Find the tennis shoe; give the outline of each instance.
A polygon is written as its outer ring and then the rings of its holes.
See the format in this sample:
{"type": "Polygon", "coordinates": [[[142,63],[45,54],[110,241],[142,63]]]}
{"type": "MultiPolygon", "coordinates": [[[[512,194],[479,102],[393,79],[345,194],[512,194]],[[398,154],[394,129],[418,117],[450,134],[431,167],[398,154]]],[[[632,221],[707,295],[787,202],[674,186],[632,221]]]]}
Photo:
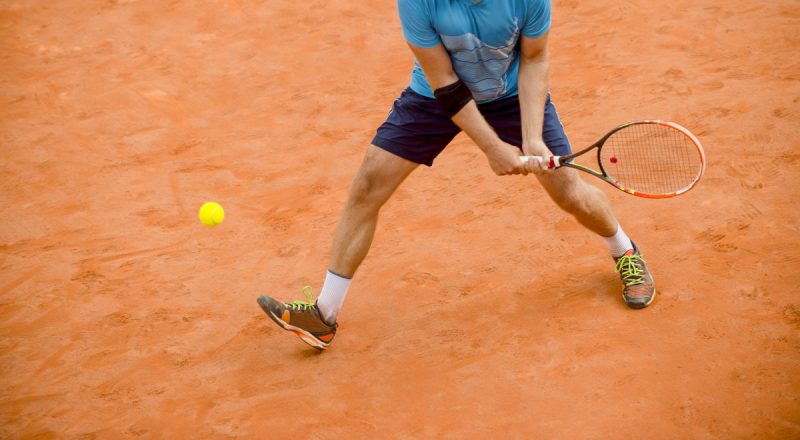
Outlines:
{"type": "Polygon", "coordinates": [[[656,294],[654,281],[641,254],[634,244],[632,249],[627,252],[623,255],[615,259],[616,265],[616,272],[619,274],[624,287],[622,295],[625,302],[630,308],[637,309],[645,308],[653,302],[656,294]]]}
{"type": "Polygon", "coordinates": [[[306,297],[306,301],[295,301],[291,303],[282,303],[270,297],[262,295],[258,297],[257,302],[268,317],[281,327],[296,334],[301,340],[315,348],[322,350],[326,349],[335,336],[338,325],[335,322],[332,326],[324,321],[314,300],[310,286],[306,286],[301,290],[306,297]]]}

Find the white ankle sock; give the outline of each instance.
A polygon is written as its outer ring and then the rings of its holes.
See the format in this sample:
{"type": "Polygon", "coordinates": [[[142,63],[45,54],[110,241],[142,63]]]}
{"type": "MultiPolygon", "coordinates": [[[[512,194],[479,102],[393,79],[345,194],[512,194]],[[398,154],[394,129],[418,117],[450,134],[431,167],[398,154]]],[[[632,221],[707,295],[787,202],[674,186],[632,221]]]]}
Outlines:
{"type": "Polygon", "coordinates": [[[629,250],[633,249],[633,245],[631,241],[619,225],[618,225],[616,233],[610,237],[602,237],[605,241],[613,258],[616,258],[622,256],[629,250]]]}
{"type": "Polygon", "coordinates": [[[332,324],[336,322],[337,315],[343,304],[348,290],[352,280],[338,275],[328,270],[326,276],[322,289],[317,301],[317,305],[323,318],[327,323],[332,324]]]}

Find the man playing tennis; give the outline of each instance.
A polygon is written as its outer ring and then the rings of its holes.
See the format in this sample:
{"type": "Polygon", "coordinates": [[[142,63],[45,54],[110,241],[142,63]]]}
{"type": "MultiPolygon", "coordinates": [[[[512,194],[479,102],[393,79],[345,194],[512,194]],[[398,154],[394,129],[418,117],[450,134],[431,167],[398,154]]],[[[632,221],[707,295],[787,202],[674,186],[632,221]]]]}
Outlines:
{"type": "Polygon", "coordinates": [[[492,170],[499,176],[532,173],[559,207],[575,217],[578,222],[605,240],[624,286],[623,297],[629,308],[644,308],[653,301],[655,294],[654,282],[638,250],[620,227],[604,194],[582,180],[574,169],[564,168],[554,172],[541,161],[521,161],[520,155],[545,157],[570,154],[571,148],[548,92],[548,61],[547,46],[551,7],[550,0],[398,0],[398,8],[404,36],[415,58],[410,86],[401,93],[387,119],[379,128],[355,177],[335,234],[330,265],[319,297],[315,304],[309,287],[303,289],[306,300],[286,304],[266,296],[259,296],[258,302],[267,315],[283,328],[294,332],[310,345],[323,350],[333,340],[337,328],[336,319],[354,274],[369,250],[375,230],[380,209],[409,174],[421,164],[428,166],[462,129],[484,153],[492,170]]]}

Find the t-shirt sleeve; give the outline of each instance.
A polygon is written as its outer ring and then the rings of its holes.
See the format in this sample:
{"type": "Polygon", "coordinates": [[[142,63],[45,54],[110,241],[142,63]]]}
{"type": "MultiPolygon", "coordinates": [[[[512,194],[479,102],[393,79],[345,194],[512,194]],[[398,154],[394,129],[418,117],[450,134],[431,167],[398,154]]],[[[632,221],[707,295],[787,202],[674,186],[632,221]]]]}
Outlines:
{"type": "Polygon", "coordinates": [[[426,1],[421,0],[398,0],[398,9],[402,28],[405,39],[410,43],[416,46],[427,48],[433,47],[440,43],[441,39],[433,27],[426,1]]]}
{"type": "Polygon", "coordinates": [[[527,20],[523,28],[523,35],[529,38],[537,38],[543,35],[549,30],[551,23],[551,0],[531,0],[529,4],[529,8],[527,20]]]}

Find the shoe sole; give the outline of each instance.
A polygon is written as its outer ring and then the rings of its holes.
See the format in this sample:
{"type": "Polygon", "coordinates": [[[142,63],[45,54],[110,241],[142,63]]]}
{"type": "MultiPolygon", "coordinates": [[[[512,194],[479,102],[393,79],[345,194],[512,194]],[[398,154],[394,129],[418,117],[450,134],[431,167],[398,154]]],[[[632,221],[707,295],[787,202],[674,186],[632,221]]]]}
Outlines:
{"type": "Polygon", "coordinates": [[[293,332],[305,343],[321,351],[325,350],[327,348],[328,344],[321,341],[308,332],[298,327],[292,326],[273,314],[265,303],[263,305],[260,296],[257,301],[259,305],[269,318],[282,328],[285,330],[293,332]]]}

